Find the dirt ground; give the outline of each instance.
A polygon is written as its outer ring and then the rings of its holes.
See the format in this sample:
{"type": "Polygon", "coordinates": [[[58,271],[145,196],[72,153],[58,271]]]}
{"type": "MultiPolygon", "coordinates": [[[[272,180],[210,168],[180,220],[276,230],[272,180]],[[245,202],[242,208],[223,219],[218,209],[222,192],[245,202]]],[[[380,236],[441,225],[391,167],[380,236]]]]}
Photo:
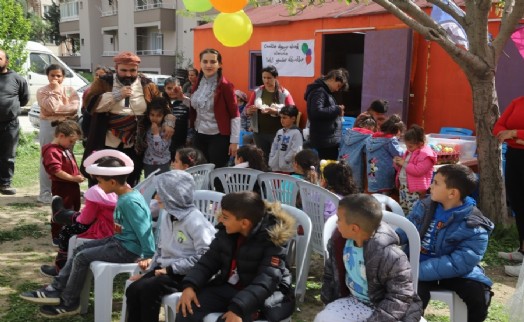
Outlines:
{"type": "MultiPolygon", "coordinates": [[[[0,196],[0,234],[0,272],[0,319],[10,308],[9,295],[16,293],[16,287],[22,283],[32,282],[39,284],[49,283],[49,279],[39,274],[39,265],[46,263],[51,264],[56,250],[51,244],[49,220],[50,206],[37,203],[36,198],[38,186],[32,188],[18,189],[16,196],[0,196]],[[12,231],[17,227],[21,227],[28,224],[36,225],[28,227],[35,230],[24,234],[33,235],[20,240],[10,241],[5,241],[1,238],[4,232],[12,231]]],[[[304,303],[298,303],[298,312],[293,316],[293,321],[312,321],[315,315],[323,307],[318,297],[320,284],[319,283],[322,272],[322,260],[320,256],[315,256],[310,272],[312,282],[306,294],[306,299],[304,303]]],[[[515,290],[516,278],[504,276],[503,266],[487,268],[487,274],[496,282],[493,288],[495,293],[494,302],[504,305],[515,290]]],[[[447,309],[441,305],[432,305],[426,313],[447,316],[447,309]]],[[[120,309],[115,304],[114,310],[120,309]]]]}

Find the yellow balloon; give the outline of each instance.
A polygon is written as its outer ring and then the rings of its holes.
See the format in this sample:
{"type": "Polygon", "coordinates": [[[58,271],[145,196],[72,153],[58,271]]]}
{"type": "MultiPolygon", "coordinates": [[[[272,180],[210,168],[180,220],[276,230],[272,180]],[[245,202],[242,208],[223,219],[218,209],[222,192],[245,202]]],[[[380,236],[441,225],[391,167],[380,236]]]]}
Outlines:
{"type": "Polygon", "coordinates": [[[195,12],[204,12],[209,10],[213,7],[212,6],[211,2],[208,0],[183,0],[183,3],[185,7],[188,11],[195,12]]]}
{"type": "Polygon", "coordinates": [[[213,30],[214,34],[217,40],[227,47],[237,47],[246,43],[251,37],[253,30],[253,26],[250,19],[243,10],[233,13],[221,13],[214,19],[213,30]]]}
{"type": "Polygon", "coordinates": [[[248,4],[248,0],[210,0],[210,1],[214,8],[223,13],[234,13],[242,9],[248,4]]]}

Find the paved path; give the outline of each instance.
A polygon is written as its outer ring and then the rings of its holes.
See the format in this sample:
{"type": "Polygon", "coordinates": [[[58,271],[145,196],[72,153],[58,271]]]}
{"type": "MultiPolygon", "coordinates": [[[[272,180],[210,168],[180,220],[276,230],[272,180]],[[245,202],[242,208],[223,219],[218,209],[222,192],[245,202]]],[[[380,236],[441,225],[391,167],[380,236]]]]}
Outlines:
{"type": "Polygon", "coordinates": [[[28,116],[26,115],[21,115],[20,117],[19,115],[19,120],[21,128],[24,133],[31,133],[36,130],[39,130],[35,128],[34,128],[30,122],[28,116]]]}

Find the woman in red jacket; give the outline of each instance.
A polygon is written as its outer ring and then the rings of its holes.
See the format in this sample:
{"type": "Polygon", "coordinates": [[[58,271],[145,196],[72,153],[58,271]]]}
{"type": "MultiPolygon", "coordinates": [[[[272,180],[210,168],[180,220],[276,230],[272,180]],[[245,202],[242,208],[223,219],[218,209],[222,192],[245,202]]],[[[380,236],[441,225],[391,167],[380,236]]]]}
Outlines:
{"type": "Polygon", "coordinates": [[[220,53],[214,49],[205,49],[199,54],[200,59],[201,69],[197,83],[193,89],[193,93],[190,99],[181,92],[178,94],[184,99],[186,103],[190,103],[190,121],[196,132],[193,145],[204,153],[205,158],[211,163],[215,164],[217,168],[226,166],[230,156],[234,156],[238,147],[240,127],[240,117],[234,92],[234,88],[233,84],[226,80],[222,74],[222,58],[220,53]]]}
{"type": "MultiPolygon", "coordinates": [[[[515,214],[516,223],[519,236],[519,248],[514,252],[499,252],[499,256],[506,259],[522,262],[524,258],[524,165],[524,97],[519,97],[511,102],[496,123],[493,130],[493,134],[498,138],[501,143],[506,141],[507,145],[505,175],[505,180],[506,190],[510,205],[515,214]]],[[[520,266],[505,266],[505,272],[509,275],[514,276],[518,276],[520,270],[520,266]]]]}

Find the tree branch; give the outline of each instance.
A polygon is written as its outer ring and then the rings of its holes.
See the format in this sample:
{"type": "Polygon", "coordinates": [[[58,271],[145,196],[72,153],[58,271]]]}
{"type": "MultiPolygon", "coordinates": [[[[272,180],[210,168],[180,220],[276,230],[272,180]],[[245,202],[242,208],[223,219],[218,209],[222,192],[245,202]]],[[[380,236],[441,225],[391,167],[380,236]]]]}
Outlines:
{"type": "MultiPolygon", "coordinates": [[[[437,6],[452,17],[462,26],[464,26],[465,22],[465,14],[463,11],[463,15],[461,15],[454,10],[453,10],[449,4],[447,4],[440,0],[427,0],[427,2],[431,3],[436,6],[437,6]]],[[[452,1],[454,0],[450,0],[448,1],[452,1]]]]}
{"type": "Polygon", "coordinates": [[[496,57],[499,57],[504,47],[506,42],[514,31],[515,27],[518,23],[523,17],[524,13],[524,1],[520,0],[506,0],[504,8],[501,22],[501,26],[498,34],[492,44],[494,48],[496,57]]]}

